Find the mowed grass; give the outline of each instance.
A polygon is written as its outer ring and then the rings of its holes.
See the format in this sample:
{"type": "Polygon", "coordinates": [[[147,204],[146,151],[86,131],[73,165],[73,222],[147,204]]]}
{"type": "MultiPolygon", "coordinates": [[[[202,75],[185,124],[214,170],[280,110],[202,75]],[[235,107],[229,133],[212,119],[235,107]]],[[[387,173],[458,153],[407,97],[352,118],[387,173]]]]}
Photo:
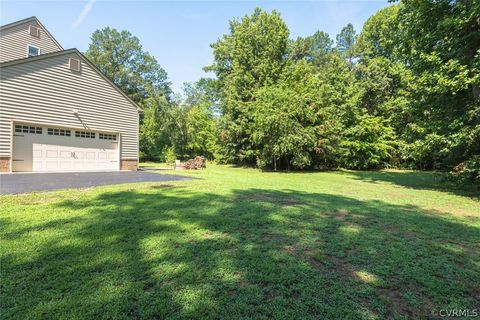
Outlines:
{"type": "Polygon", "coordinates": [[[274,173],[249,169],[209,166],[208,170],[180,173],[193,176],[195,180],[167,183],[146,183],[1,197],[1,318],[6,319],[190,319],[201,318],[224,319],[341,319],[424,318],[441,309],[461,308],[472,309],[480,307],[480,203],[477,195],[448,190],[434,174],[426,172],[356,172],[274,173]]]}

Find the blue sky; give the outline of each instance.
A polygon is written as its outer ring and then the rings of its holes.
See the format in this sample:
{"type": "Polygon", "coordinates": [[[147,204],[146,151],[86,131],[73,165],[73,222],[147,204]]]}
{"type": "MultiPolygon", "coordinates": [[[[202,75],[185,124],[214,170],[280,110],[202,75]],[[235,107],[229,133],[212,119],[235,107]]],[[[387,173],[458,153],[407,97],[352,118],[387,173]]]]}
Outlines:
{"type": "Polygon", "coordinates": [[[139,38],[144,48],[154,56],[168,73],[173,89],[178,91],[184,82],[194,81],[206,75],[201,69],[212,62],[212,51],[209,45],[228,32],[228,20],[252,13],[256,6],[269,11],[275,9],[279,11],[289,27],[292,38],[310,35],[319,30],[329,33],[333,39],[343,26],[351,21],[358,33],[368,17],[388,4],[387,0],[353,1],[193,1],[104,1],[100,0],[80,1],[0,1],[0,24],[4,24],[35,15],[62,45],[66,49],[75,47],[82,51],[87,49],[92,31],[108,26],[123,30],[128,30],[139,38]]]}

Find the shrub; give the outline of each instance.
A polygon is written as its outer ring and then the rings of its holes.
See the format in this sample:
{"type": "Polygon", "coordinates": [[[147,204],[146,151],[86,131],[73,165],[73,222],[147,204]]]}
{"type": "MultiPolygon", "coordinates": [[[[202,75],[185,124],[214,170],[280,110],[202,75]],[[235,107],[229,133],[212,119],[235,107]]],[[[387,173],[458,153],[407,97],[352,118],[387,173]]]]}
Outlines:
{"type": "Polygon", "coordinates": [[[163,154],[164,159],[165,163],[169,166],[174,166],[176,158],[177,157],[174,150],[174,147],[171,146],[171,147],[166,148],[163,154]]]}
{"type": "Polygon", "coordinates": [[[379,117],[364,116],[359,119],[359,123],[345,132],[346,139],[340,143],[342,155],[342,165],[347,168],[354,169],[373,169],[385,167],[394,154],[394,130],[389,126],[379,117]]]}
{"type": "Polygon", "coordinates": [[[480,155],[475,155],[468,159],[468,160],[461,163],[455,167],[453,169],[449,176],[451,180],[459,184],[463,185],[467,185],[472,184],[478,189],[480,189],[480,155]]]}

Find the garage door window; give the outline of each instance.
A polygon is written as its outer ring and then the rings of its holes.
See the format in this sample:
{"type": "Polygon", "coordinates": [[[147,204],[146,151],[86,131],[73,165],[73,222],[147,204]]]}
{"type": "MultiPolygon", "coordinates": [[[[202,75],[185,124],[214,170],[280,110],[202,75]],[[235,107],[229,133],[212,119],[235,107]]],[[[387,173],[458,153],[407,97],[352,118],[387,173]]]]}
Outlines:
{"type": "Polygon", "coordinates": [[[107,134],[99,133],[99,139],[108,140],[116,140],[116,135],[114,134],[107,134]]]}
{"type": "Polygon", "coordinates": [[[15,132],[18,133],[29,133],[38,134],[42,134],[42,128],[40,127],[29,126],[23,125],[15,125],[15,132]]]}
{"type": "Polygon", "coordinates": [[[82,131],[75,131],[75,137],[88,138],[95,139],[96,134],[94,132],[82,131]]]}
{"type": "Polygon", "coordinates": [[[69,130],[60,129],[52,128],[48,128],[47,131],[48,135],[66,136],[71,136],[71,131],[69,130]]]}

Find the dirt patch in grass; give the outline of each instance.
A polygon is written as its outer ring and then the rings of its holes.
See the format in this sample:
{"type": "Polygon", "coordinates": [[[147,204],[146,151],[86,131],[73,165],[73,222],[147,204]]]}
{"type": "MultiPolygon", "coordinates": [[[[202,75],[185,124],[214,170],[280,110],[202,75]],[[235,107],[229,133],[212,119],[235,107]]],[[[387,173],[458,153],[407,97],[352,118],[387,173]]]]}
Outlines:
{"type": "Polygon", "coordinates": [[[159,184],[157,185],[153,185],[149,188],[154,189],[170,189],[177,188],[175,189],[185,188],[186,186],[175,185],[169,184],[159,184]]]}
{"type": "Polygon", "coordinates": [[[363,215],[356,213],[351,212],[345,209],[338,209],[336,210],[322,213],[320,217],[333,219],[337,221],[347,221],[345,220],[352,221],[365,220],[367,217],[363,215]]]}
{"type": "MultiPolygon", "coordinates": [[[[434,309],[433,304],[427,299],[422,299],[425,301],[420,308],[413,306],[405,299],[400,291],[390,288],[382,287],[381,282],[375,275],[366,271],[362,271],[349,264],[345,259],[330,255],[320,255],[313,250],[297,245],[291,245],[282,247],[283,252],[304,258],[308,263],[313,268],[327,274],[336,274],[342,279],[349,279],[369,285],[374,287],[376,295],[385,303],[387,311],[386,318],[393,318],[399,315],[406,315],[409,317],[415,317],[428,315],[428,312],[434,309]]],[[[369,300],[359,296],[358,302],[364,305],[369,304],[369,300]]],[[[300,298],[297,292],[296,299],[300,298]]]]}
{"type": "Polygon", "coordinates": [[[296,300],[300,300],[301,296],[300,292],[296,291],[292,294],[292,299],[296,300]]]}
{"type": "Polygon", "coordinates": [[[339,209],[334,212],[336,217],[341,217],[343,218],[349,215],[351,213],[347,210],[343,209],[339,209]]]}
{"type": "Polygon", "coordinates": [[[403,230],[396,225],[390,224],[380,224],[379,227],[386,231],[389,234],[394,235],[398,235],[405,238],[411,238],[409,239],[417,238],[421,238],[422,234],[418,232],[419,231],[415,232],[408,230],[403,230]]]}
{"type": "Polygon", "coordinates": [[[238,295],[240,290],[243,288],[249,287],[252,284],[247,280],[246,280],[243,273],[238,271],[236,272],[234,272],[234,277],[236,280],[236,284],[234,288],[231,288],[227,290],[227,292],[228,296],[233,297],[237,296],[238,295]]]}
{"type": "MultiPolygon", "coordinates": [[[[17,204],[24,205],[43,205],[56,202],[62,200],[60,201],[65,201],[66,199],[65,195],[61,194],[52,193],[46,192],[39,192],[41,193],[23,194],[15,195],[15,200],[17,204]]],[[[76,201],[83,194],[80,192],[75,195],[75,193],[69,194],[68,200],[76,201]]],[[[87,190],[89,189],[84,189],[87,190]]]]}
{"type": "Polygon", "coordinates": [[[421,315],[428,315],[425,311],[425,307],[420,309],[414,307],[409,304],[399,291],[388,288],[377,288],[376,293],[380,298],[387,301],[387,316],[389,319],[399,315],[408,316],[408,318],[417,317],[421,315]]]}
{"type": "Polygon", "coordinates": [[[283,243],[287,241],[288,241],[288,239],[287,237],[280,234],[272,233],[265,233],[263,234],[262,235],[262,241],[277,243],[283,243]]]}
{"type": "Polygon", "coordinates": [[[214,236],[214,234],[212,232],[208,231],[207,231],[203,233],[202,236],[202,237],[207,239],[215,237],[214,236]]]}
{"type": "Polygon", "coordinates": [[[143,286],[143,291],[149,291],[153,290],[156,286],[156,283],[153,281],[146,281],[143,286]]]}
{"type": "MultiPolygon", "coordinates": [[[[459,245],[460,249],[461,247],[465,255],[472,257],[479,257],[480,255],[480,250],[477,246],[477,248],[468,247],[464,245],[459,245]]],[[[480,289],[478,289],[479,294],[480,296],[480,289]]]]}
{"type": "Polygon", "coordinates": [[[389,315],[393,315],[393,310],[397,313],[403,314],[407,314],[408,316],[412,316],[412,313],[405,300],[397,291],[385,288],[380,288],[376,290],[377,295],[387,300],[389,304],[389,308],[388,313],[389,315]]]}
{"type": "Polygon", "coordinates": [[[281,201],[281,204],[282,208],[288,208],[288,207],[300,205],[300,202],[297,200],[292,198],[288,198],[281,201]]]}
{"type": "MultiPolygon", "coordinates": [[[[327,268],[330,270],[340,274],[342,278],[348,278],[353,279],[357,282],[365,283],[374,287],[376,295],[382,300],[386,302],[387,310],[386,318],[391,319],[399,315],[414,317],[428,315],[429,310],[433,310],[432,303],[426,300],[420,308],[411,305],[404,297],[401,292],[395,289],[382,287],[378,286],[376,275],[363,271],[355,271],[353,267],[348,264],[344,259],[332,256],[326,256],[326,260],[330,266],[327,268]]],[[[314,258],[310,258],[309,261],[312,266],[318,269],[325,268],[326,264],[319,261],[314,258]]]]}
{"type": "Polygon", "coordinates": [[[419,211],[426,215],[434,217],[445,216],[449,216],[449,215],[453,216],[466,218],[474,220],[476,219],[480,219],[480,215],[472,215],[472,211],[467,209],[451,207],[450,206],[446,207],[436,205],[432,205],[432,209],[426,209],[419,211]]]}
{"type": "Polygon", "coordinates": [[[254,201],[270,203],[272,204],[281,206],[283,208],[288,208],[288,207],[301,205],[301,203],[298,199],[291,197],[284,197],[276,196],[272,194],[252,193],[252,194],[241,196],[236,198],[235,201],[254,201]]]}
{"type": "Polygon", "coordinates": [[[287,254],[298,255],[304,253],[304,252],[306,249],[306,248],[300,245],[296,244],[294,245],[288,245],[283,247],[282,250],[284,252],[289,253],[287,254]]]}
{"type": "MultiPolygon", "coordinates": [[[[282,251],[290,255],[293,255],[300,258],[305,260],[314,268],[322,272],[333,270],[337,273],[339,271],[338,267],[342,265],[336,261],[332,261],[335,267],[331,268],[327,268],[327,265],[330,259],[326,260],[321,260],[323,257],[323,255],[320,255],[313,250],[309,248],[297,244],[293,245],[289,245],[282,247],[282,251]]],[[[330,258],[335,259],[335,256],[330,258]]]]}
{"type": "Polygon", "coordinates": [[[234,277],[237,279],[239,286],[239,287],[243,288],[249,286],[250,286],[250,282],[247,280],[245,278],[243,273],[238,271],[234,273],[234,277]]]}
{"type": "Polygon", "coordinates": [[[318,270],[325,270],[325,266],[323,262],[318,260],[317,258],[313,257],[309,257],[307,261],[313,267],[318,270]]]}
{"type": "Polygon", "coordinates": [[[269,291],[264,292],[264,300],[268,301],[273,300],[277,297],[278,297],[278,294],[276,290],[272,289],[268,290],[269,291]]]}
{"type": "Polygon", "coordinates": [[[228,237],[229,235],[228,233],[222,232],[216,232],[208,231],[208,230],[203,233],[202,234],[202,238],[208,239],[212,239],[214,238],[219,239],[223,239],[228,237]]]}

